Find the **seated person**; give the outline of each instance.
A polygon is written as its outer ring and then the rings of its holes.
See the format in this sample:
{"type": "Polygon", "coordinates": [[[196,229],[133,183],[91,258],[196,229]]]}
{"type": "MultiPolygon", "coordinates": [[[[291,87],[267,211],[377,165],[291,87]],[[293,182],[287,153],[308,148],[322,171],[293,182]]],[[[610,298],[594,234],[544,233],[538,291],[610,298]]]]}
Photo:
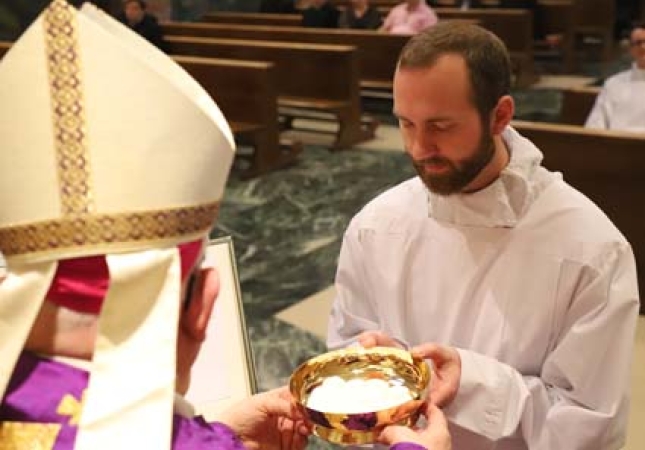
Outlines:
{"type": "Polygon", "coordinates": [[[426,4],[425,0],[407,0],[391,9],[383,25],[379,30],[393,34],[416,34],[436,24],[438,20],[434,11],[426,4]]]}
{"type": "Polygon", "coordinates": [[[298,12],[292,0],[262,0],[260,4],[260,12],[265,13],[290,14],[298,12]]]}
{"type": "Polygon", "coordinates": [[[339,26],[341,28],[366,29],[379,29],[382,24],[381,16],[376,7],[370,4],[368,0],[351,0],[344,12],[340,15],[339,26]]]}
{"type": "Polygon", "coordinates": [[[142,0],[125,0],[123,4],[123,12],[117,16],[118,20],[146,39],[160,49],[166,53],[167,47],[163,38],[163,34],[156,17],[146,12],[146,3],[142,0]]]}
{"type": "Polygon", "coordinates": [[[629,44],[633,63],[631,68],[614,75],[605,81],[604,85],[586,122],[584,127],[600,129],[607,129],[640,132],[645,132],[645,24],[636,24],[631,32],[629,44]]]}
{"type": "Polygon", "coordinates": [[[302,25],[306,27],[323,28],[337,28],[340,15],[340,11],[327,0],[312,0],[307,8],[302,11],[302,25]]]}

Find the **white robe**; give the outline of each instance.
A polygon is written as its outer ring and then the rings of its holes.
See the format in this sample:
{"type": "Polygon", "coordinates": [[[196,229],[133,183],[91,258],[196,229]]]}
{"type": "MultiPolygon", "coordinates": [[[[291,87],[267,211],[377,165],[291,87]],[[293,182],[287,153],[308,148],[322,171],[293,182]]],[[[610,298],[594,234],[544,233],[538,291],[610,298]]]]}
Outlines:
{"type": "Polygon", "coordinates": [[[645,132],[645,70],[641,69],[634,65],[631,69],[619,73],[611,77],[604,83],[603,87],[585,124],[586,128],[607,129],[641,133],[645,132]]]}
{"type": "Polygon", "coordinates": [[[511,151],[511,160],[497,181],[477,193],[445,197],[430,195],[418,178],[411,179],[375,198],[353,219],[345,234],[336,277],[336,297],[330,318],[328,345],[333,348],[349,345],[362,330],[381,330],[410,344],[437,342],[458,348],[463,368],[458,395],[446,410],[454,440],[453,450],[591,450],[615,450],[623,445],[627,420],[630,365],[639,303],[634,258],[629,244],[603,213],[591,201],[565,183],[557,173],[551,173],[539,165],[543,155],[531,143],[509,127],[503,137],[511,151]]]}

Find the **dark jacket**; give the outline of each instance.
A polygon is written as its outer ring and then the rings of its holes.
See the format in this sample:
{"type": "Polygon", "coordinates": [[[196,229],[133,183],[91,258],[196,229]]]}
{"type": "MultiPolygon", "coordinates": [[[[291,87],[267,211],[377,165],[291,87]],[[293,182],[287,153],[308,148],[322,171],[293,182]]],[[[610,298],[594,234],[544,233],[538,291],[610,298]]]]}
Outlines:
{"type": "Polygon", "coordinates": [[[161,50],[167,53],[167,45],[163,38],[162,30],[156,18],[152,15],[146,13],[141,21],[134,26],[130,26],[128,23],[124,13],[122,13],[117,16],[118,20],[149,41],[161,50]]]}
{"type": "Polygon", "coordinates": [[[260,12],[265,13],[297,13],[293,0],[262,0],[260,4],[260,12]]]}
{"type": "Polygon", "coordinates": [[[320,7],[321,8],[310,7],[304,10],[302,14],[302,25],[306,27],[331,28],[337,28],[340,12],[336,7],[327,2],[320,7]]]}

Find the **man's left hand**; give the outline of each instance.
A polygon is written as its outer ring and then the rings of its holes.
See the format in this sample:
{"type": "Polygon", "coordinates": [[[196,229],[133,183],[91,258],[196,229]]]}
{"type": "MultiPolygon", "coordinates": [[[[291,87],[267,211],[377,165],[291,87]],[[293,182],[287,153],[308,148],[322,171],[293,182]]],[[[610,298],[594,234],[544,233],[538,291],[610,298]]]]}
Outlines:
{"type": "Polygon", "coordinates": [[[426,359],[431,359],[434,365],[430,388],[430,402],[440,407],[444,407],[450,404],[456,395],[460,385],[461,377],[461,359],[458,351],[454,348],[433,343],[426,343],[415,347],[410,350],[413,355],[426,359]]]}

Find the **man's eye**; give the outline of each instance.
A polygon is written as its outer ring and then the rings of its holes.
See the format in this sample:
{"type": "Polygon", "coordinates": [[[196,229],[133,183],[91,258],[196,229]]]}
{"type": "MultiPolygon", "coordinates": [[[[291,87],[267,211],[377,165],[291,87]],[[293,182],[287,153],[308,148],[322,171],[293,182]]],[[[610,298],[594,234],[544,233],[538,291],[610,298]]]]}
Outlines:
{"type": "Polygon", "coordinates": [[[445,131],[449,130],[452,126],[452,124],[448,123],[438,122],[440,123],[433,123],[431,124],[431,128],[437,131],[445,131]]]}

